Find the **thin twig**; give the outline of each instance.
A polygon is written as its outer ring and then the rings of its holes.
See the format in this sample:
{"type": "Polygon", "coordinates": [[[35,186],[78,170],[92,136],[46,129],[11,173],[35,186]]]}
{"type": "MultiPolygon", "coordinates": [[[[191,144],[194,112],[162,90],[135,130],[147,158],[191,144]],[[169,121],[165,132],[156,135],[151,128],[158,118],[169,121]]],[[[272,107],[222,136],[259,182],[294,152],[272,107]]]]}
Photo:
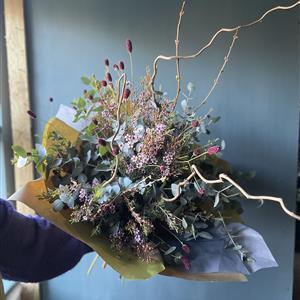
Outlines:
{"type": "Polygon", "coordinates": [[[237,29],[233,35],[231,44],[230,45],[229,49],[225,57],[224,56],[224,61],[218,73],[216,78],[215,78],[211,87],[208,93],[205,97],[195,109],[195,112],[207,102],[207,100],[210,96],[216,87],[219,82],[220,77],[224,71],[225,68],[229,60],[229,57],[230,55],[236,40],[238,37],[238,30],[240,29],[237,29]]]}
{"type": "MultiPolygon", "coordinates": [[[[183,1],[181,9],[179,13],[179,15],[177,27],[175,45],[175,53],[176,57],[180,57],[179,56],[179,47],[180,41],[179,39],[180,29],[182,17],[184,14],[185,1],[183,1]]],[[[180,66],[180,59],[178,58],[176,60],[176,72],[177,90],[176,95],[173,101],[173,109],[175,109],[180,93],[181,88],[180,83],[181,83],[180,66]]]]}
{"type": "Polygon", "coordinates": [[[153,93],[155,93],[155,79],[157,75],[158,68],[158,64],[160,60],[164,60],[168,61],[173,60],[188,59],[192,59],[197,57],[203,53],[204,51],[210,47],[218,36],[223,32],[233,32],[242,28],[247,28],[257,24],[258,23],[262,22],[265,17],[269,14],[275,11],[280,10],[289,10],[299,5],[300,4],[300,0],[297,1],[297,2],[292,5],[288,6],[278,6],[271,9],[267,11],[259,18],[247,24],[241,25],[231,28],[222,28],[217,31],[211,38],[207,44],[201,48],[195,53],[190,55],[180,56],[167,56],[161,55],[157,56],[153,63],[153,72],[150,83],[151,88],[153,93]]]}

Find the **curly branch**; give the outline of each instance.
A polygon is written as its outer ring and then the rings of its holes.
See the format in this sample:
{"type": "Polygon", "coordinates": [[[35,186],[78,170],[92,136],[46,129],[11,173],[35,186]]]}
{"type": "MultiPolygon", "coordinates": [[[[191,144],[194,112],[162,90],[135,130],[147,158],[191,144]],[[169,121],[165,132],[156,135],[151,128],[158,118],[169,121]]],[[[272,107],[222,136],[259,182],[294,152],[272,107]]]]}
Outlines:
{"type": "Polygon", "coordinates": [[[212,45],[215,40],[221,33],[226,32],[233,32],[242,28],[247,28],[255,25],[258,23],[262,22],[265,17],[271,13],[278,10],[289,10],[299,5],[300,4],[300,0],[297,1],[297,2],[292,5],[288,6],[278,6],[271,9],[266,12],[259,18],[247,24],[239,25],[235,27],[229,28],[222,28],[217,31],[211,38],[207,44],[201,48],[195,53],[190,55],[181,56],[179,55],[171,56],[167,56],[161,55],[157,56],[153,63],[153,72],[150,83],[151,87],[153,93],[155,93],[155,87],[154,87],[157,74],[158,70],[158,64],[160,60],[164,60],[169,61],[174,60],[178,61],[181,59],[191,59],[195,58],[199,56],[207,49],[212,45]]]}
{"type": "Polygon", "coordinates": [[[219,175],[218,179],[212,180],[206,179],[201,173],[195,165],[192,165],[191,168],[192,173],[185,180],[178,184],[176,194],[173,198],[167,199],[169,198],[162,198],[166,201],[170,202],[174,201],[178,199],[182,191],[181,187],[182,187],[189,183],[193,176],[197,175],[204,183],[209,184],[213,184],[224,183],[225,181],[229,182],[232,186],[236,187],[245,198],[253,200],[260,200],[271,201],[279,203],[283,211],[288,215],[295,219],[300,221],[300,216],[289,210],[287,208],[284,203],[282,198],[262,195],[260,196],[256,196],[249,194],[237,183],[227,175],[223,173],[219,175]]]}
{"type": "MultiPolygon", "coordinates": [[[[125,89],[126,85],[126,75],[124,72],[119,78],[117,84],[118,94],[118,98],[117,117],[117,121],[118,125],[117,129],[111,139],[110,144],[111,151],[113,151],[113,144],[115,139],[119,132],[121,125],[120,114],[121,116],[121,107],[125,89]],[[121,80],[123,79],[122,91],[120,91],[121,84],[121,80]]],[[[110,179],[103,184],[103,188],[104,187],[112,182],[115,178],[116,177],[119,164],[119,159],[117,154],[116,157],[116,162],[113,173],[110,179]]]]}

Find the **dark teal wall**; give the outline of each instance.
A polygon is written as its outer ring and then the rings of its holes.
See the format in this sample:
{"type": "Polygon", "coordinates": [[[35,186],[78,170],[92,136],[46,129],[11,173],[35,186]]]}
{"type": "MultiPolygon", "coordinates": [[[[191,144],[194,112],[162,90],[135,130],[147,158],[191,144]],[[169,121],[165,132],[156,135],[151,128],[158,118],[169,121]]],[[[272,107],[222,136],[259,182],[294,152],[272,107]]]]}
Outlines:
{"type": "MultiPolygon", "coordinates": [[[[298,56],[299,33],[298,28],[298,9],[290,12],[275,13],[262,24],[241,32],[229,64],[219,85],[204,110],[214,106],[216,114],[222,115],[221,121],[213,129],[213,135],[225,138],[227,145],[225,156],[239,171],[256,170],[258,176],[248,185],[252,192],[282,196],[290,210],[295,208],[297,151],[298,145],[298,56]]],[[[134,65],[136,78],[143,74],[146,65],[150,65],[157,54],[174,54],[174,39],[176,22],[180,1],[112,0],[27,0],[26,4],[31,88],[33,106],[39,117],[37,131],[41,132],[44,121],[52,115],[60,103],[67,104],[84,89],[79,80],[81,75],[95,73],[98,77],[103,75],[103,59],[108,56],[112,62],[123,58],[128,66],[128,61],[123,41],[130,36],[134,46],[134,65]],[[47,98],[54,96],[54,107],[51,112],[47,98]]],[[[183,299],[278,300],[292,299],[292,280],[294,241],[294,222],[285,215],[276,204],[268,203],[258,210],[255,203],[244,202],[247,209],[245,216],[246,222],[263,234],[279,264],[279,268],[261,271],[249,277],[249,283],[211,283],[193,282],[161,277],[143,282],[119,282],[117,274],[109,269],[101,270],[99,265],[89,278],[85,274],[93,256],[88,256],[72,271],[43,285],[44,299],[53,300],[74,299],[78,300],[155,299],[159,300],[166,299],[179,300],[183,299]]],[[[278,0],[250,1],[224,0],[189,0],[182,25],[182,52],[189,53],[203,45],[220,26],[229,26],[249,21],[273,6],[280,4],[289,4],[295,1],[278,0]]],[[[196,86],[196,95],[201,99],[206,93],[222,62],[231,38],[225,33],[206,54],[197,60],[183,63],[183,74],[185,81],[193,81],[196,86]]],[[[159,80],[170,95],[174,95],[174,64],[162,63],[159,80]]]]}

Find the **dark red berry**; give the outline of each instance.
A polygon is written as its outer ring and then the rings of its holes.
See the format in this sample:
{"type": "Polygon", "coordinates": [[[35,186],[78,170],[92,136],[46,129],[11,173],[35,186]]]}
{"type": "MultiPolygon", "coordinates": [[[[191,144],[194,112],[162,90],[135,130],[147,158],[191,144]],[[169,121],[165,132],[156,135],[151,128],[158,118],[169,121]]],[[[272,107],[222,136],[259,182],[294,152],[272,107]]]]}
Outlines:
{"type": "Polygon", "coordinates": [[[124,99],[128,99],[131,93],[131,92],[127,87],[124,91],[123,97],[124,99]]]}
{"type": "Polygon", "coordinates": [[[120,60],[119,65],[120,70],[124,70],[125,68],[124,63],[125,62],[121,61],[120,60]]]}
{"type": "Polygon", "coordinates": [[[117,156],[119,153],[119,147],[118,146],[114,146],[112,150],[112,154],[115,156],[117,156]]]}
{"type": "Polygon", "coordinates": [[[93,100],[93,95],[89,95],[88,98],[89,100],[93,100]]]}
{"type": "Polygon", "coordinates": [[[97,126],[98,124],[98,123],[97,119],[93,119],[92,122],[93,120],[93,124],[97,126]]]}
{"type": "Polygon", "coordinates": [[[190,249],[188,245],[186,244],[182,244],[182,250],[187,254],[189,254],[190,253],[190,249]]]}
{"type": "Polygon", "coordinates": [[[102,80],[101,82],[102,86],[106,87],[107,85],[107,81],[106,80],[102,80]]]}
{"type": "Polygon", "coordinates": [[[132,53],[132,48],[133,50],[132,45],[132,44],[131,40],[127,39],[126,42],[126,48],[129,53],[132,53]]]}
{"type": "Polygon", "coordinates": [[[105,66],[107,66],[108,68],[109,64],[109,60],[106,58],[104,61],[105,66]]]}
{"type": "Polygon", "coordinates": [[[102,146],[106,146],[106,144],[107,144],[105,140],[101,138],[98,139],[98,144],[102,146]]]}
{"type": "Polygon", "coordinates": [[[29,110],[28,109],[27,113],[32,119],[36,119],[37,117],[35,113],[33,111],[29,110]]]}
{"type": "Polygon", "coordinates": [[[118,71],[119,70],[119,66],[116,64],[114,64],[113,67],[114,70],[118,71]]]}
{"type": "Polygon", "coordinates": [[[107,71],[106,78],[109,82],[112,82],[112,77],[110,73],[108,72],[107,71]]]}

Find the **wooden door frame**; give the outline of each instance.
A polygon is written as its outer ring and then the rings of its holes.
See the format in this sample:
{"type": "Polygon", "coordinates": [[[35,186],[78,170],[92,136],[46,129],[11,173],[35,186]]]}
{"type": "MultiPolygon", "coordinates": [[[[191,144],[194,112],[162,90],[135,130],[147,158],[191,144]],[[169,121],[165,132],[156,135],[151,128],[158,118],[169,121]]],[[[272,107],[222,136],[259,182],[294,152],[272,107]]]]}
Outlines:
{"type": "MultiPolygon", "coordinates": [[[[10,112],[12,140],[12,144],[18,144],[27,149],[32,149],[32,132],[31,121],[27,113],[30,108],[30,98],[28,78],[27,53],[26,48],[26,36],[24,10],[24,4],[23,0],[2,0],[4,5],[4,20],[6,48],[6,58],[8,81],[8,98],[5,104],[10,106],[10,112]]],[[[21,169],[14,167],[14,189],[16,190],[25,184],[25,183],[34,179],[34,175],[32,165],[21,169]]],[[[25,284],[21,283],[21,300],[40,300],[40,291],[39,284],[25,284]]],[[[34,212],[24,205],[17,204],[17,210],[24,214],[31,214],[34,212]]]]}

